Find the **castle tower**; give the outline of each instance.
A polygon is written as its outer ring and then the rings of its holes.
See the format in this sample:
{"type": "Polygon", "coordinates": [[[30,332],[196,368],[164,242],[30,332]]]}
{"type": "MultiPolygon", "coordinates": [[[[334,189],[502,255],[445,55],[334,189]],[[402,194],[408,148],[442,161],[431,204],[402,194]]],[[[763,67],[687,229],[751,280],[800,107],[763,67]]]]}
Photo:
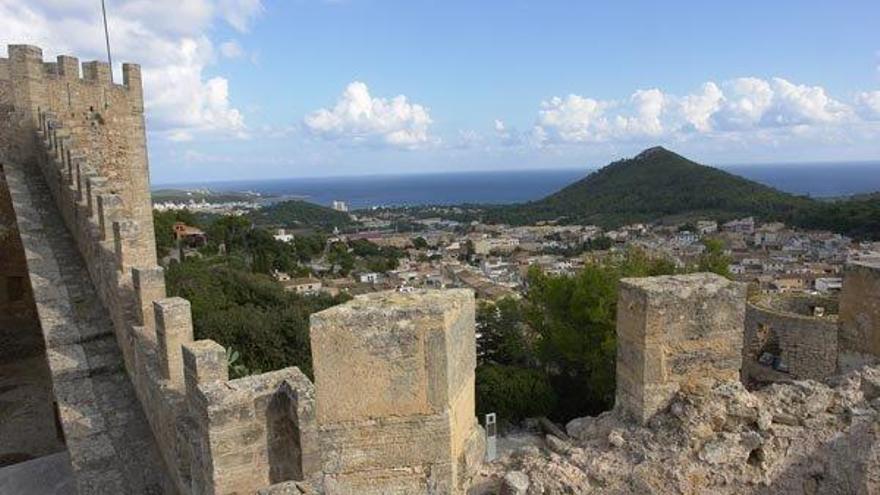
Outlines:
{"type": "Polygon", "coordinates": [[[0,58],[0,107],[8,113],[0,127],[0,157],[32,167],[37,158],[34,136],[42,124],[40,114],[49,114],[64,127],[57,133],[58,151],[63,159],[80,160],[90,169],[107,179],[107,191],[120,195],[126,216],[139,224],[138,244],[146,266],[155,264],[155,254],[145,128],[143,94],[140,66],[133,64],[123,64],[123,85],[111,83],[111,69],[107,63],[98,61],[84,62],[81,67],[77,58],[61,55],[53,62],[44,62],[41,48],[29,45],[9,45],[7,59],[0,58]]]}

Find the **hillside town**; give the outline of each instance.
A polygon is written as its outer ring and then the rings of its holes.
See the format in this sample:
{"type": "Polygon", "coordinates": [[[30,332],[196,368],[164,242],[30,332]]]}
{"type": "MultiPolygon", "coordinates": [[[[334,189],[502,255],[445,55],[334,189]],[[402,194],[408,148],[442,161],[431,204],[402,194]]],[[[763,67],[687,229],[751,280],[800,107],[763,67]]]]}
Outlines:
{"type": "MultiPolygon", "coordinates": [[[[396,267],[383,271],[354,270],[342,276],[327,256],[317,256],[307,263],[308,274],[302,277],[274,269],[273,277],[289,290],[301,294],[324,292],[331,295],[343,293],[354,295],[390,289],[463,287],[473,289],[479,299],[496,300],[508,296],[517,297],[526,289],[528,271],[534,266],[551,275],[573,275],[588,261],[619,255],[637,248],[649,257],[670,260],[679,271],[695,265],[707,250],[706,241],[714,241],[722,248],[731,278],[748,283],[762,293],[834,294],[841,289],[843,265],[849,261],[880,259],[880,242],[857,242],[843,235],[822,231],[803,231],[775,221],[763,223],[750,216],[722,223],[709,219],[675,225],[638,223],[607,230],[595,225],[555,225],[548,223],[525,226],[494,225],[475,221],[464,223],[446,218],[461,212],[459,207],[431,208],[438,215],[425,218],[397,210],[358,210],[349,214],[357,227],[341,232],[337,229],[326,238],[326,246],[360,241],[399,252],[396,267]],[[407,232],[399,231],[398,225],[407,225],[407,232]]],[[[198,228],[176,225],[174,235],[186,245],[185,255],[198,255],[197,250],[206,244],[205,233],[198,228]]],[[[274,240],[292,244],[298,236],[311,235],[315,230],[307,228],[271,228],[274,240]]],[[[199,205],[198,211],[211,212],[231,206],[225,203],[216,207],[199,205]]],[[[335,201],[335,211],[347,211],[338,207],[344,202],[335,201]]],[[[164,205],[156,205],[159,211],[168,210],[164,205]]]]}

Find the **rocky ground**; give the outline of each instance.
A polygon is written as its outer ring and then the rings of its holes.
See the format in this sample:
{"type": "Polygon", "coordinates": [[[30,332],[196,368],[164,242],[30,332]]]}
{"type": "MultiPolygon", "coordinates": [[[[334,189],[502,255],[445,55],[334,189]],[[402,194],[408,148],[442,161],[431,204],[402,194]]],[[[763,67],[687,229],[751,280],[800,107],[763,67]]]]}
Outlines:
{"type": "Polygon", "coordinates": [[[880,494],[880,368],[867,367],[824,384],[813,381],[778,383],[750,392],[738,382],[726,382],[680,393],[668,408],[643,427],[614,413],[573,420],[567,425],[568,439],[547,436],[544,447],[524,446],[483,467],[480,484],[482,493],[525,494],[707,494],[880,494]]]}

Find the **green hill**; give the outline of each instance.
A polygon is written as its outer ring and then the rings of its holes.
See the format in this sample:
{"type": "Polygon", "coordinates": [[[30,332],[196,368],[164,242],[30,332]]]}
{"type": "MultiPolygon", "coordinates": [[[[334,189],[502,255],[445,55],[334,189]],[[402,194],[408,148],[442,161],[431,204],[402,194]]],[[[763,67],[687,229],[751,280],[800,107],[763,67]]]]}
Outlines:
{"type": "Polygon", "coordinates": [[[792,224],[805,228],[838,232],[859,240],[869,240],[880,241],[880,193],[853,196],[847,199],[832,201],[817,201],[805,208],[798,210],[792,219],[792,224]]]}
{"type": "Polygon", "coordinates": [[[721,220],[751,215],[765,219],[789,219],[798,211],[815,203],[810,199],[791,195],[729,173],[694,162],[661,147],[646,149],[634,158],[616,161],[555,193],[537,201],[487,210],[487,220],[518,224],[523,224],[554,220],[563,223],[595,224],[610,228],[630,223],[663,221],[676,222],[699,218],[713,218],[721,220]]]}
{"type": "Polygon", "coordinates": [[[269,205],[253,213],[252,218],[257,225],[291,228],[300,228],[304,227],[332,229],[333,227],[344,228],[355,224],[349,214],[337,211],[327,207],[300,200],[289,200],[269,205]]]}

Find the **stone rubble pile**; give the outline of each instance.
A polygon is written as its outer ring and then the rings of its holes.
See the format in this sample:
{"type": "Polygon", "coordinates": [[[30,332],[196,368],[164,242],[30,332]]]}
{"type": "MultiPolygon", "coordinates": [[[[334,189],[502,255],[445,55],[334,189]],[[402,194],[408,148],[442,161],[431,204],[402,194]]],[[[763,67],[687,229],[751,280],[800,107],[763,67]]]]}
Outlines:
{"type": "Polygon", "coordinates": [[[526,447],[482,468],[484,477],[498,480],[499,492],[530,494],[745,494],[880,494],[880,368],[867,367],[824,384],[811,380],[774,384],[750,393],[740,382],[719,382],[679,393],[669,407],[652,418],[644,427],[614,411],[595,417],[577,418],[566,426],[570,442],[548,435],[545,448],[526,447]],[[514,479],[518,487],[527,486],[524,492],[511,490],[514,479]]]}

